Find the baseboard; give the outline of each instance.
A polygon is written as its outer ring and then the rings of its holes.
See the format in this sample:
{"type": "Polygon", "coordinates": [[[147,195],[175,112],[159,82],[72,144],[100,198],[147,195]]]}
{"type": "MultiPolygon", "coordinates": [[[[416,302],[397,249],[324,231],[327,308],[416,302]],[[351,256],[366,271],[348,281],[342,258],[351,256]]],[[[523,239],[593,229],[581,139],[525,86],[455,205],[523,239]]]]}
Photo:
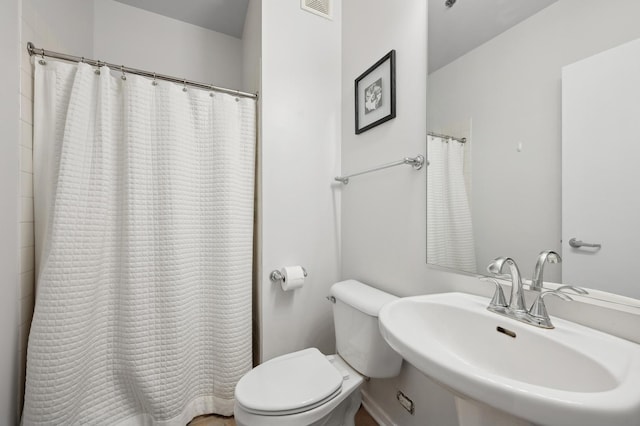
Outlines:
{"type": "Polygon", "coordinates": [[[376,422],[381,426],[397,426],[389,417],[384,411],[368,394],[365,390],[361,390],[362,398],[362,404],[367,411],[376,422]]]}

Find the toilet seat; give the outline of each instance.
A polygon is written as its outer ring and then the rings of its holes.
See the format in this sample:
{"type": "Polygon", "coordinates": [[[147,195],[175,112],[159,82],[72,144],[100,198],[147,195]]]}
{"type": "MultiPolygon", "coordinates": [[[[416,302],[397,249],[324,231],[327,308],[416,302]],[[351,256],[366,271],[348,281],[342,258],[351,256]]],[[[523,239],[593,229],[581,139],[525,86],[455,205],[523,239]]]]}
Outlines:
{"type": "Polygon", "coordinates": [[[310,410],[326,403],[341,393],[342,388],[343,376],[317,348],[310,348],[304,350],[284,355],[268,361],[249,372],[239,381],[236,390],[236,399],[238,404],[249,413],[268,416],[276,416],[294,414],[310,410]]]}

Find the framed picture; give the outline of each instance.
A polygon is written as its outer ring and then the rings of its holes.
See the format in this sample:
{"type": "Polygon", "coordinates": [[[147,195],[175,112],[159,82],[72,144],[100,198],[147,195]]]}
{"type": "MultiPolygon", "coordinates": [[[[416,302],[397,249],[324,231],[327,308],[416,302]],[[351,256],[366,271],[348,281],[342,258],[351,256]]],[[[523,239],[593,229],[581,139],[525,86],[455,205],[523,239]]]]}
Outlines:
{"type": "Polygon", "coordinates": [[[395,58],[395,50],[392,50],[384,56],[355,80],[355,133],[359,134],[393,118],[396,116],[395,58]]]}

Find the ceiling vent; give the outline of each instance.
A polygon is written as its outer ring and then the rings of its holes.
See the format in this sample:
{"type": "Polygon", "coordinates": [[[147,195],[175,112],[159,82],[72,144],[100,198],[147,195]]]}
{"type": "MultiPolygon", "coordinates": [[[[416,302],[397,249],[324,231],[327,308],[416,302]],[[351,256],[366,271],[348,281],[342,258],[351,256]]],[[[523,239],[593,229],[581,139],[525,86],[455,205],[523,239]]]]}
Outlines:
{"type": "Polygon", "coordinates": [[[301,0],[301,8],[307,11],[330,20],[332,19],[332,0],[301,0]]]}

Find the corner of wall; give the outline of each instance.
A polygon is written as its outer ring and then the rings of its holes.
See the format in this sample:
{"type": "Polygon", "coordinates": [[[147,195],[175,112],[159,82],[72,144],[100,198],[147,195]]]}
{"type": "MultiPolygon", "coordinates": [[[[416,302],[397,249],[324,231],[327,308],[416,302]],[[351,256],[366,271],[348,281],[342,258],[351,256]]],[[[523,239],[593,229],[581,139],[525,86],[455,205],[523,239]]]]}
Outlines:
{"type": "Polygon", "coordinates": [[[19,410],[18,389],[18,372],[19,368],[18,349],[19,345],[18,338],[19,319],[18,298],[19,251],[18,215],[20,202],[19,172],[21,152],[20,145],[20,109],[22,103],[20,97],[20,16],[21,0],[7,0],[0,3],[0,53],[3,58],[3,66],[0,70],[0,133],[4,139],[0,147],[0,197],[3,207],[0,211],[0,233],[2,237],[0,245],[0,283],[2,294],[0,301],[0,338],[2,342],[2,351],[0,357],[0,424],[16,424],[19,410]]]}
{"type": "Polygon", "coordinates": [[[247,10],[242,40],[243,58],[243,89],[241,90],[254,93],[259,91],[260,79],[261,69],[260,71],[261,53],[262,13],[262,0],[250,0],[247,10]]]}
{"type": "Polygon", "coordinates": [[[340,279],[340,189],[331,183],[340,170],[341,87],[341,0],[335,0],[334,20],[329,20],[302,10],[297,2],[267,2],[262,3],[261,131],[262,233],[260,276],[257,283],[260,287],[262,362],[284,353],[314,346],[326,353],[333,353],[335,342],[330,304],[325,299],[331,285],[340,279]],[[305,266],[309,272],[304,288],[286,293],[269,281],[268,275],[271,270],[294,264],[305,266]]]}

